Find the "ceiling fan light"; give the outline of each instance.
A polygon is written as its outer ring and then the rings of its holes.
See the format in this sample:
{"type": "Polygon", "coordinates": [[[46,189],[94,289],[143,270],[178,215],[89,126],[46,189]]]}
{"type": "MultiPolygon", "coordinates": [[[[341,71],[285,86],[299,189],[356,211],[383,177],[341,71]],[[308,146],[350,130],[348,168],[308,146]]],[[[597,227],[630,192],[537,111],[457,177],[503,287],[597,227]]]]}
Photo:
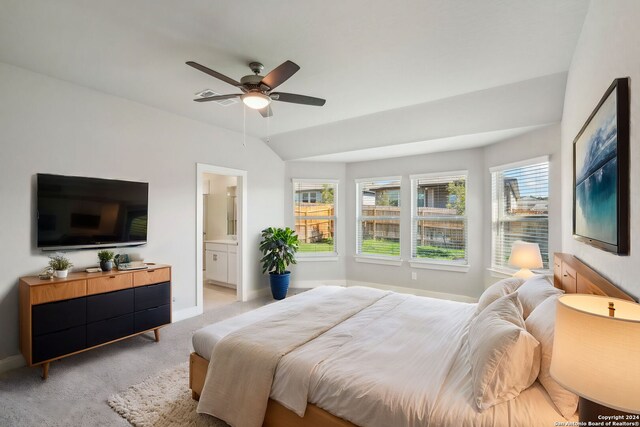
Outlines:
{"type": "Polygon", "coordinates": [[[241,97],[243,102],[247,107],[258,110],[264,108],[270,104],[271,98],[261,93],[257,92],[250,92],[245,94],[241,97]]]}

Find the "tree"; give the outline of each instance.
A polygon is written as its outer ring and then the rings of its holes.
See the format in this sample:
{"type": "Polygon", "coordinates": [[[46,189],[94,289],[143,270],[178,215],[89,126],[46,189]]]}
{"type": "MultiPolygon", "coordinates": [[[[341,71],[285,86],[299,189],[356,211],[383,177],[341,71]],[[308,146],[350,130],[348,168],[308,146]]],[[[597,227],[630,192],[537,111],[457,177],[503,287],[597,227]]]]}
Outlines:
{"type": "Polygon", "coordinates": [[[321,198],[322,196],[322,202],[326,204],[333,204],[334,202],[334,191],[333,187],[327,184],[323,184],[322,189],[321,198]]]}
{"type": "Polygon", "coordinates": [[[458,216],[459,215],[465,215],[466,199],[466,186],[464,181],[460,180],[459,181],[449,182],[447,190],[448,188],[449,197],[450,201],[446,205],[448,209],[455,209],[458,216]],[[450,196],[454,196],[452,201],[450,196]]]}
{"type": "Polygon", "coordinates": [[[385,191],[382,191],[376,195],[376,205],[379,206],[391,206],[389,194],[385,191]]]}

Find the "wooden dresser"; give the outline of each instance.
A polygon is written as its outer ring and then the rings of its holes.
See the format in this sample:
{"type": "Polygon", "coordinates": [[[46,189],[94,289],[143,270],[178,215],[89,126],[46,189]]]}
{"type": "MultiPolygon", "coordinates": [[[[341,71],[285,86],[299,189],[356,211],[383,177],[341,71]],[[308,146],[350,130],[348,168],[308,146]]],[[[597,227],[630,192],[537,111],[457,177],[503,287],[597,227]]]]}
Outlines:
{"type": "Polygon", "coordinates": [[[72,273],[63,279],[42,280],[37,277],[24,277],[20,279],[19,289],[20,347],[28,366],[42,365],[42,378],[47,379],[50,361],[65,357],[146,332],[155,331],[155,341],[159,341],[159,328],[171,323],[172,310],[171,283],[171,266],[157,264],[144,270],[91,273],[72,273]]]}

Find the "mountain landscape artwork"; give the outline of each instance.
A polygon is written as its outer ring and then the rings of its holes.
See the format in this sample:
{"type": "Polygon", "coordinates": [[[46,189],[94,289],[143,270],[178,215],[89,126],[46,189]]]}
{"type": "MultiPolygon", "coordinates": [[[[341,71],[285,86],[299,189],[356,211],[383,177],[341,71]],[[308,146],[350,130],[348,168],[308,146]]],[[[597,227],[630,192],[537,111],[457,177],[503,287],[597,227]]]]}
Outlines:
{"type": "Polygon", "coordinates": [[[617,245],[617,131],[616,92],[614,91],[605,101],[586,128],[575,146],[575,169],[576,173],[575,190],[576,201],[575,212],[575,233],[610,244],[617,245]]]}

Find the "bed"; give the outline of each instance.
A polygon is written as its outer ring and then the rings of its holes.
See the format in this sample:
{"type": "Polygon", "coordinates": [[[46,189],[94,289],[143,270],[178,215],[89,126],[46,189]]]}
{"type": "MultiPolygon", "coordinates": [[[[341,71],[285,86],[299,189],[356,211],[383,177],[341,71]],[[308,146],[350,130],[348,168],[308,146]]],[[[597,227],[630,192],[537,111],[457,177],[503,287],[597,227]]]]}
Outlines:
{"type": "MultiPolygon", "coordinates": [[[[357,294],[362,306],[335,321],[335,325],[322,329],[311,339],[287,352],[278,360],[261,424],[267,427],[354,426],[487,425],[551,425],[559,421],[577,421],[577,413],[560,415],[542,384],[537,380],[516,396],[480,412],[474,404],[474,382],[468,359],[468,343],[469,326],[476,315],[476,305],[380,291],[333,287],[322,287],[206,327],[196,332],[193,338],[194,351],[190,357],[190,386],[195,400],[201,398],[210,365],[219,368],[223,364],[213,365],[223,359],[218,343],[243,331],[248,331],[288,310],[308,310],[328,300],[335,306],[348,293],[357,294]]],[[[632,300],[629,296],[575,258],[565,254],[556,254],[554,258],[554,285],[566,292],[594,293],[632,300]]],[[[332,316],[331,312],[319,314],[322,318],[332,316]]],[[[213,390],[212,379],[207,386],[213,390]]]]}

